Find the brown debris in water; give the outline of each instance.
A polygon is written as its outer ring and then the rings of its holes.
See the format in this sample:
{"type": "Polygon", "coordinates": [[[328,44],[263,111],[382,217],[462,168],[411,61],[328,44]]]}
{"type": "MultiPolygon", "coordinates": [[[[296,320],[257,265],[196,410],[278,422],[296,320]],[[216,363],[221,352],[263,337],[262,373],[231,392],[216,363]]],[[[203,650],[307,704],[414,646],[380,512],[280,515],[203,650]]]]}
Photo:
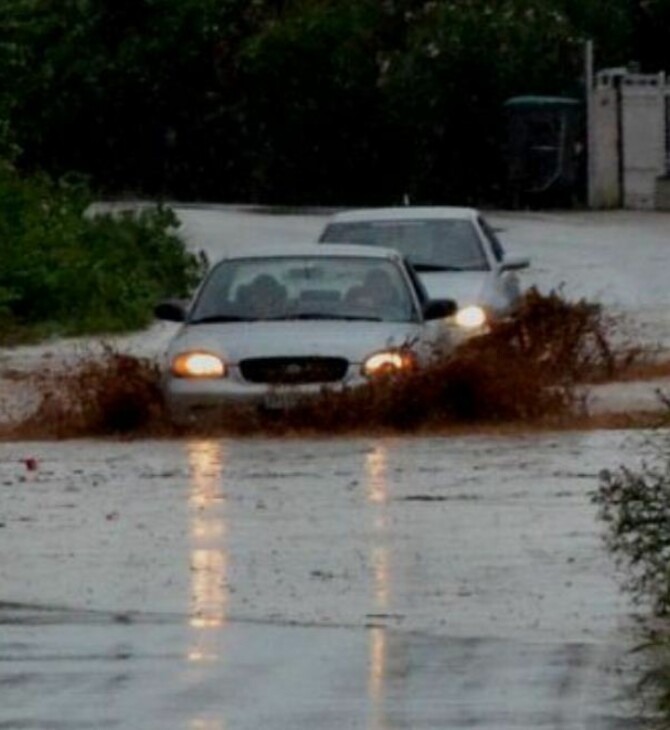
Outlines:
{"type": "Polygon", "coordinates": [[[160,374],[158,366],[151,361],[114,351],[110,346],[104,346],[102,356],[82,358],[73,368],[65,370],[53,370],[33,376],[33,386],[40,394],[40,402],[36,411],[12,429],[15,435],[26,437],[70,438],[87,436],[128,435],[159,435],[169,430],[165,415],[160,387],[160,374]]]}
{"type": "Polygon", "coordinates": [[[495,325],[490,334],[467,341],[456,352],[428,368],[396,378],[372,382],[366,387],[337,394],[326,392],[318,398],[306,400],[288,412],[264,413],[252,408],[226,408],[225,418],[180,429],[170,425],[161,395],[159,366],[154,362],[105,348],[102,357],[87,357],[70,370],[35,376],[34,383],[42,396],[38,409],[29,418],[6,429],[5,438],[65,438],[90,436],[157,437],[187,435],[272,435],[434,431],[513,426],[562,427],[569,422],[586,424],[586,405],[576,394],[577,384],[615,378],[639,361],[642,350],[629,346],[615,351],[609,341],[613,321],[604,315],[599,305],[583,301],[572,303],[555,293],[545,296],[532,289],[526,296],[516,318],[495,325]]]}

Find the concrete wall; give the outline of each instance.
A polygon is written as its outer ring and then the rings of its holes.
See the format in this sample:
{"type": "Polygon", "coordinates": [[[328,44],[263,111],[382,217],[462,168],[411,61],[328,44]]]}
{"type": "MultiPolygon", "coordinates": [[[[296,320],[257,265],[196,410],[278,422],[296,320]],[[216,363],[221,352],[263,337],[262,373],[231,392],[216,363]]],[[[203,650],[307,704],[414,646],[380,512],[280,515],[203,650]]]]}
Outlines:
{"type": "Polygon", "coordinates": [[[642,209],[654,209],[657,178],[665,174],[665,100],[666,88],[664,75],[647,77],[630,75],[623,78],[622,87],[622,106],[624,186],[623,204],[625,208],[642,209]]]}
{"type": "Polygon", "coordinates": [[[638,209],[654,208],[658,202],[657,179],[667,172],[667,142],[666,97],[670,96],[670,88],[663,74],[652,75],[630,74],[620,68],[600,72],[597,76],[589,107],[589,205],[596,208],[622,207],[638,209]]]}
{"type": "Polygon", "coordinates": [[[589,158],[589,173],[590,177],[589,194],[589,206],[596,208],[616,208],[622,204],[622,194],[619,165],[619,92],[616,84],[603,83],[596,87],[590,110],[589,158]]]}

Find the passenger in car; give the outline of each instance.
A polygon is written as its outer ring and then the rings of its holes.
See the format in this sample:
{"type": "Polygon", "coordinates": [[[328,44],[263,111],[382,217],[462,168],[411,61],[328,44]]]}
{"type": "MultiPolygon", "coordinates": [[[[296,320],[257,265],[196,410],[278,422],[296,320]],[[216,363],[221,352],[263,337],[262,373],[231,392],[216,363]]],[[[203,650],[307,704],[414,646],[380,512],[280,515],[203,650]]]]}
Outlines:
{"type": "Polygon", "coordinates": [[[285,287],[278,282],[274,277],[268,274],[259,274],[247,285],[240,287],[236,298],[236,302],[246,315],[261,319],[276,316],[281,316],[285,309],[287,300],[287,293],[285,287]]]}
{"type": "Polygon", "coordinates": [[[371,312],[388,313],[399,305],[399,298],[388,274],[380,268],[368,271],[361,284],[351,287],[346,294],[345,300],[347,304],[358,309],[366,310],[371,312]]]}

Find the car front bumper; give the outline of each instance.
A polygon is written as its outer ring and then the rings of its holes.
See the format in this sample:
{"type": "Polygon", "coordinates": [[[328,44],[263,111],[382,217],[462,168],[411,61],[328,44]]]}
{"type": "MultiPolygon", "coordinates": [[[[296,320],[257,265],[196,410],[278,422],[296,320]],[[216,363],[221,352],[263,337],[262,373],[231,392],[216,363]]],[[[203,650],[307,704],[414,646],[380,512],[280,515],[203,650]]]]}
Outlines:
{"type": "Polygon", "coordinates": [[[218,379],[188,379],[169,376],[164,380],[163,390],[168,413],[173,422],[184,425],[205,419],[215,419],[224,422],[234,418],[243,410],[279,411],[294,408],[312,398],[318,397],[326,393],[336,393],[365,385],[369,382],[363,375],[349,375],[343,380],[332,383],[316,383],[288,385],[274,385],[250,383],[237,378],[232,373],[231,376],[218,379]]]}

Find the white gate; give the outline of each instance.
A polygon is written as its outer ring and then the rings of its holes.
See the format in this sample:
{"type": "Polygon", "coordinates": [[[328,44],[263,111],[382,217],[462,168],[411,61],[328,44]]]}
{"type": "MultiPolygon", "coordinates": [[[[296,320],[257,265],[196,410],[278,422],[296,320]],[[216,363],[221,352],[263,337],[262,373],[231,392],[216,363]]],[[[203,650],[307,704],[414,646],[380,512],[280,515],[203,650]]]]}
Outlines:
{"type": "MultiPolygon", "coordinates": [[[[658,179],[670,174],[670,87],[664,74],[633,74],[624,69],[612,69],[599,72],[596,78],[590,117],[589,143],[590,167],[589,175],[590,203],[595,207],[658,208],[660,187],[666,184],[658,179]]],[[[663,192],[664,202],[668,193],[663,192]]]]}
{"type": "Polygon", "coordinates": [[[666,88],[665,75],[661,73],[656,75],[628,74],[622,78],[621,99],[622,106],[623,162],[623,203],[626,208],[645,208],[650,209],[655,207],[656,187],[657,178],[665,174],[667,153],[666,146],[666,88]]]}

